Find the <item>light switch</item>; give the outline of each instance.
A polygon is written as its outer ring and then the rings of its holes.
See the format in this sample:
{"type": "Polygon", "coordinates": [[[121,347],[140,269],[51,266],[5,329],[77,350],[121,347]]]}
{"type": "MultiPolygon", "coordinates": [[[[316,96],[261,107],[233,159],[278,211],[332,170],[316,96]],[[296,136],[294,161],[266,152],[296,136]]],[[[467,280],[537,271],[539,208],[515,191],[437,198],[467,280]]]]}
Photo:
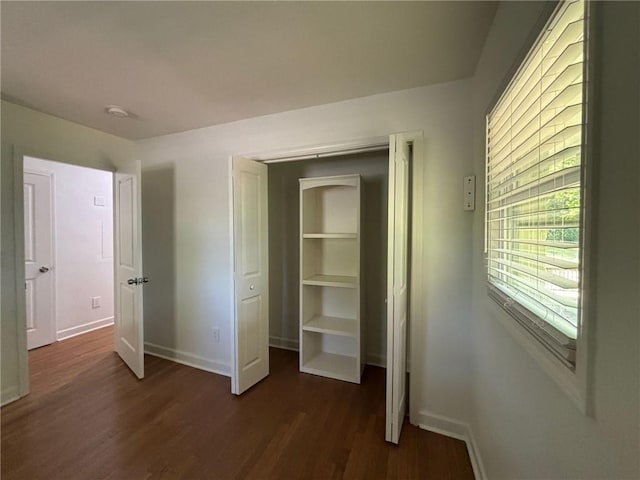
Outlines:
{"type": "Polygon", "coordinates": [[[94,205],[97,206],[105,206],[105,197],[96,195],[95,197],[94,195],[94,205]]]}
{"type": "Polygon", "coordinates": [[[463,189],[463,193],[464,211],[471,211],[475,210],[475,188],[476,176],[465,176],[464,179],[463,189]]]}

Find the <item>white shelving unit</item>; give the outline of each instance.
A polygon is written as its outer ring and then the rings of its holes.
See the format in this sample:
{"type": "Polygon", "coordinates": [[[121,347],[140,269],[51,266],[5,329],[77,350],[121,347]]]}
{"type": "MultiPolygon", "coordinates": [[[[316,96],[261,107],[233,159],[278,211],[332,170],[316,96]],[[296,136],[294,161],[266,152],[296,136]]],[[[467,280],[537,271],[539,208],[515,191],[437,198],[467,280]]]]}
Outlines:
{"type": "Polygon", "coordinates": [[[359,175],[300,178],[300,371],[355,383],[360,383],[364,362],[363,328],[360,316],[361,306],[360,277],[360,209],[361,195],[359,175]]]}

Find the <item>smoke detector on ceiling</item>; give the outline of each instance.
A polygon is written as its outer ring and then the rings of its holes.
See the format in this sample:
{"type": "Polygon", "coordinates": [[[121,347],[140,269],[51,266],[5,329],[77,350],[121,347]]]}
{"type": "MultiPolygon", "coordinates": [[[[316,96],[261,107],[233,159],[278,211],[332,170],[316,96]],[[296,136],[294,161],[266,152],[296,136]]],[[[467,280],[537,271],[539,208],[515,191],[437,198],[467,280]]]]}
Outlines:
{"type": "Polygon", "coordinates": [[[119,118],[126,118],[131,116],[130,112],[129,112],[122,107],[117,105],[108,105],[105,109],[105,111],[108,115],[119,118]]]}

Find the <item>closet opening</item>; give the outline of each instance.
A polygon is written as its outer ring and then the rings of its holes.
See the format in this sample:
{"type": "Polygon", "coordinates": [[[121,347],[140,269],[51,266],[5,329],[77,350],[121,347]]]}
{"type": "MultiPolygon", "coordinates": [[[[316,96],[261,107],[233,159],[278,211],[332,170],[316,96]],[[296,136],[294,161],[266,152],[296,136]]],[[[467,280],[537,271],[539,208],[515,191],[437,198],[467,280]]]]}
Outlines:
{"type": "Polygon", "coordinates": [[[302,339],[304,356],[300,366],[309,365],[308,371],[314,371],[312,356],[316,359],[318,374],[349,381],[360,380],[358,358],[364,364],[386,368],[386,356],[387,224],[389,156],[388,148],[361,153],[268,164],[269,258],[269,346],[300,351],[302,339]],[[337,178],[345,176],[359,178],[359,196],[354,187],[340,185],[307,189],[307,211],[301,211],[301,179],[337,178]],[[301,276],[309,277],[313,272],[353,279],[359,288],[360,298],[355,298],[359,290],[349,285],[301,285],[301,276]],[[318,326],[301,332],[301,312],[307,325],[312,317],[319,318],[318,326]],[[308,231],[301,240],[301,222],[309,222],[308,231]],[[328,221],[331,232],[322,234],[320,223],[328,221]],[[327,199],[312,198],[324,193],[327,199]],[[360,347],[363,352],[356,355],[355,349],[360,347]],[[325,211],[318,211],[321,204],[325,207],[325,211]],[[330,352],[323,356],[323,348],[330,352]],[[301,258],[301,248],[306,250],[301,258]],[[356,226],[356,215],[360,217],[356,226]]]}
{"type": "MultiPolygon", "coordinates": [[[[422,292],[422,180],[424,176],[423,131],[390,135],[385,141],[359,148],[311,148],[296,155],[232,157],[230,182],[233,198],[231,209],[233,280],[233,336],[232,393],[240,395],[269,375],[269,347],[299,351],[299,372],[355,383],[367,378],[365,364],[387,368],[380,381],[386,384],[386,440],[398,444],[409,403],[408,366],[419,369],[423,353],[419,346],[421,335],[422,295],[410,295],[410,288],[422,292]]],[[[418,411],[410,414],[410,422],[416,424],[418,411]]]]}

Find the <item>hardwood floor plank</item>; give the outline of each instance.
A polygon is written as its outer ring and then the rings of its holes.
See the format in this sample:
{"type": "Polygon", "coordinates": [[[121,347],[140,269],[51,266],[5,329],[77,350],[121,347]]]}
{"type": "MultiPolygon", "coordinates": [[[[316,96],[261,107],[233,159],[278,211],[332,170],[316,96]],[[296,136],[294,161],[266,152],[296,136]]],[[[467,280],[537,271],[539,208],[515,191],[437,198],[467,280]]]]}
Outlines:
{"type": "Polygon", "coordinates": [[[146,378],[139,382],[113,351],[113,328],[108,327],[29,352],[31,394],[1,409],[1,473],[3,480],[74,479],[90,480],[307,479],[329,480],[350,479],[474,479],[464,442],[424,431],[405,423],[400,446],[384,443],[385,373],[381,368],[367,367],[361,386],[299,373],[297,352],[273,349],[270,353],[271,375],[240,397],[230,395],[230,379],[154,357],[145,356],[146,378]]]}

